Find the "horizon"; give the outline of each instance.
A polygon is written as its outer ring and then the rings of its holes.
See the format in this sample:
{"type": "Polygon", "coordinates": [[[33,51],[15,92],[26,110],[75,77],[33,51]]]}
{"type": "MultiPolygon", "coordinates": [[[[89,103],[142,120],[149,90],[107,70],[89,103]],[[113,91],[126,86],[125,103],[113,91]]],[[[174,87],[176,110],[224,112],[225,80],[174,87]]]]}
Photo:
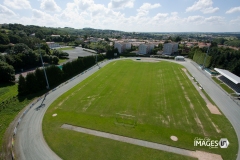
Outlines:
{"type": "Polygon", "coordinates": [[[0,4],[0,23],[16,23],[26,25],[32,25],[54,27],[58,27],[62,28],[68,26],[71,28],[77,29],[90,27],[105,30],[117,30],[127,32],[205,32],[203,33],[212,32],[220,33],[225,32],[240,32],[239,28],[240,26],[240,2],[235,0],[223,1],[225,0],[175,0],[171,1],[155,0],[143,0],[139,1],[133,0],[69,0],[65,1],[55,0],[40,0],[36,1],[32,0],[3,0],[0,4]]]}

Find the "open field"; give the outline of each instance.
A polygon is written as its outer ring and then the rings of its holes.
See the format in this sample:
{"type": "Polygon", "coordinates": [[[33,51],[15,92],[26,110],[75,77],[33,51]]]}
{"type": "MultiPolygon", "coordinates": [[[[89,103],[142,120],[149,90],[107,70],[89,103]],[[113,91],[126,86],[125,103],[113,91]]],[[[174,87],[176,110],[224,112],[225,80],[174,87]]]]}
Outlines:
{"type": "Polygon", "coordinates": [[[221,81],[217,78],[216,77],[212,77],[213,80],[221,87],[228,93],[230,94],[234,93],[234,91],[221,81]]]}
{"type": "Polygon", "coordinates": [[[206,106],[206,104],[185,74],[180,65],[168,62],[150,63],[147,62],[141,63],[128,60],[113,62],[103,68],[75,87],[58,98],[49,108],[45,115],[43,122],[43,130],[44,136],[49,145],[58,155],[64,159],[76,159],[80,157],[83,159],[92,159],[99,157],[98,159],[124,159],[130,156],[138,156],[129,159],[161,159],[179,159],[181,156],[169,153],[153,150],[119,142],[62,129],[60,128],[62,124],[69,124],[124,136],[184,148],[191,150],[200,150],[220,154],[225,159],[236,159],[236,155],[238,147],[236,135],[228,120],[222,115],[215,115],[211,114],[206,106]],[[207,147],[194,147],[193,144],[195,137],[203,138],[208,137],[215,140],[225,137],[230,141],[230,146],[226,149],[210,149],[207,147]],[[126,117],[119,123],[118,117],[117,113],[136,116],[129,121],[126,117]],[[171,141],[170,136],[178,136],[178,142],[171,141]],[[136,121],[136,125],[128,125],[132,121],[136,121]],[[56,117],[51,116],[56,113],[56,117]],[[179,156],[178,158],[172,156],[179,156]]]}

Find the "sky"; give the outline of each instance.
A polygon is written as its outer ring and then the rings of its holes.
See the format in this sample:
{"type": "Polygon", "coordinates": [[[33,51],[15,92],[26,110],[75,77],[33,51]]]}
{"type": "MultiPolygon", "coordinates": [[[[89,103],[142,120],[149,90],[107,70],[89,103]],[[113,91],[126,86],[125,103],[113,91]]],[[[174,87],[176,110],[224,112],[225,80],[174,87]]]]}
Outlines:
{"type": "Polygon", "coordinates": [[[70,27],[78,29],[88,27],[98,29],[110,29],[131,32],[240,32],[240,0],[0,0],[0,24],[7,23],[17,23],[25,25],[34,25],[50,27],[70,27]]]}

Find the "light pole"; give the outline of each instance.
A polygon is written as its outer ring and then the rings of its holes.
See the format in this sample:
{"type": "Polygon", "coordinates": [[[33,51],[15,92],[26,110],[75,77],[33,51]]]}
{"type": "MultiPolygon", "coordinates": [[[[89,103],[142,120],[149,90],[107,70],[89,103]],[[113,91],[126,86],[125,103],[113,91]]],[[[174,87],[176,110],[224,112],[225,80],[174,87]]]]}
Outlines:
{"type": "Polygon", "coordinates": [[[40,50],[40,44],[38,45],[38,49],[40,56],[41,60],[44,72],[47,85],[46,88],[49,89],[49,85],[46,72],[45,69],[44,64],[40,50]]]}

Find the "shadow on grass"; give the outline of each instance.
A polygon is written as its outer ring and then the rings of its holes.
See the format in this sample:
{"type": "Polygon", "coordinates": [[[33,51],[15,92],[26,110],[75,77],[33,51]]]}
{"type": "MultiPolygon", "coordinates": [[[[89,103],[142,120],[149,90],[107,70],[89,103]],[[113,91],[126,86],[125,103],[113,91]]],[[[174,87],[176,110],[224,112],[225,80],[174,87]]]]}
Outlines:
{"type": "Polygon", "coordinates": [[[27,99],[28,100],[35,99],[33,98],[39,97],[48,92],[50,90],[45,89],[45,90],[40,91],[36,93],[25,95],[17,95],[17,97],[20,103],[21,102],[22,102],[27,99]]]}
{"type": "Polygon", "coordinates": [[[14,86],[15,84],[15,82],[10,82],[6,83],[0,83],[0,88],[9,87],[10,86],[14,86]]]}

